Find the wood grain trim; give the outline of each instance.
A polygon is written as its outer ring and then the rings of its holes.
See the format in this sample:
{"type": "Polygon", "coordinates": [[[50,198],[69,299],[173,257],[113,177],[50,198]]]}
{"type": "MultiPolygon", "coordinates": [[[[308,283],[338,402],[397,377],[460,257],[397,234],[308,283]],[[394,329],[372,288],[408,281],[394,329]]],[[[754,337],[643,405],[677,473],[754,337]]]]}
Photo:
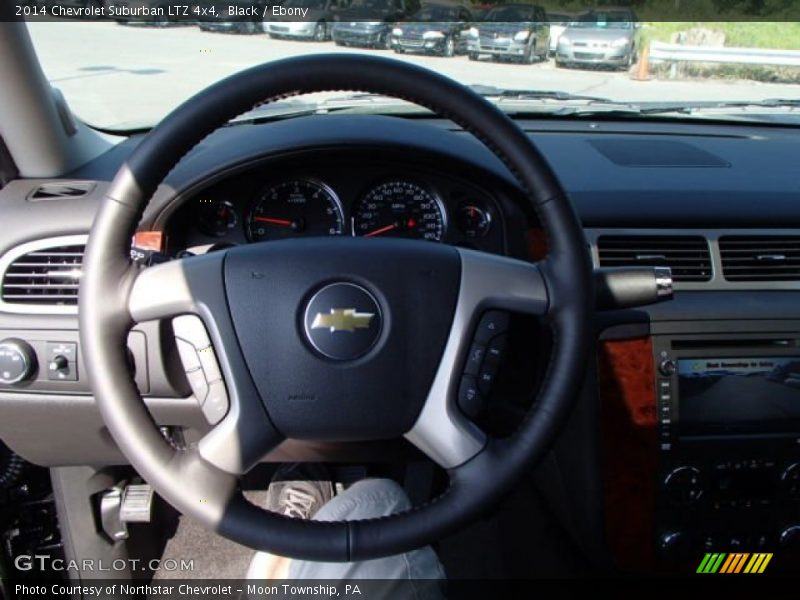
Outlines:
{"type": "Polygon", "coordinates": [[[628,570],[651,570],[656,562],[653,539],[656,498],[656,478],[658,462],[656,397],[651,337],[600,342],[598,356],[599,366],[598,373],[599,397],[601,402],[604,494],[607,538],[618,567],[628,570]]]}

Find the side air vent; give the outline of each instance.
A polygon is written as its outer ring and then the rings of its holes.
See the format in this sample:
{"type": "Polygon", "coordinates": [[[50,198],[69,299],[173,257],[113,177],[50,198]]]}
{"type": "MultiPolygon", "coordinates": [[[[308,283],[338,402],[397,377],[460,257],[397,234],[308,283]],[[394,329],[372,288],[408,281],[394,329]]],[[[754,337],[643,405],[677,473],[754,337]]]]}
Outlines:
{"type": "Polygon", "coordinates": [[[719,240],[719,245],[724,278],[729,281],[800,281],[800,236],[722,236],[719,240]]]}
{"type": "Polygon", "coordinates": [[[2,280],[0,298],[0,311],[21,312],[74,312],[78,301],[78,293],[86,236],[71,236],[24,244],[4,256],[0,261],[2,280]]]}
{"type": "Polygon", "coordinates": [[[597,241],[600,267],[649,266],[667,266],[671,268],[674,281],[683,282],[700,282],[712,280],[712,264],[707,238],[700,236],[653,236],[605,235],[599,237],[597,241]]]}
{"type": "Polygon", "coordinates": [[[32,192],[29,197],[30,201],[51,200],[73,198],[78,198],[86,195],[94,188],[94,183],[90,182],[50,182],[41,185],[32,192]]]}

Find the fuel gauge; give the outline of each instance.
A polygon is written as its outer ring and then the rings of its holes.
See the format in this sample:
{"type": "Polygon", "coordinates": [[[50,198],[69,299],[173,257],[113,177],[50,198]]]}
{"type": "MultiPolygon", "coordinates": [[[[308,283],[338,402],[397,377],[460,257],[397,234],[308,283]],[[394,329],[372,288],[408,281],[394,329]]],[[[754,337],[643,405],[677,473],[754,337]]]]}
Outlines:
{"type": "Polygon", "coordinates": [[[198,226],[201,231],[209,236],[218,237],[222,237],[237,226],[239,221],[236,211],[232,204],[227,201],[200,200],[198,219],[198,226]]]}
{"type": "Polygon", "coordinates": [[[464,203],[460,207],[456,216],[456,225],[467,238],[477,238],[485,236],[490,230],[492,222],[490,213],[483,208],[471,203],[464,203]]]}

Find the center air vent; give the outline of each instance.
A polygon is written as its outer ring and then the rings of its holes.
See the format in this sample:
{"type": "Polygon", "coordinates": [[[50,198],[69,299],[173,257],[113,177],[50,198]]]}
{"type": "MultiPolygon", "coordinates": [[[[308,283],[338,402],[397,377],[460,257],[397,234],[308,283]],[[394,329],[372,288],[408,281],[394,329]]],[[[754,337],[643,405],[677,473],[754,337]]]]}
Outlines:
{"type": "MultiPolygon", "coordinates": [[[[36,313],[35,307],[73,307],[77,305],[79,284],[85,244],[68,243],[56,246],[42,245],[45,241],[26,245],[22,252],[14,252],[14,256],[7,255],[2,261],[4,268],[2,276],[2,301],[6,310],[12,305],[22,308],[29,307],[36,313]]],[[[76,238],[63,238],[69,240],[74,242],[76,238]]]]}
{"type": "Polygon", "coordinates": [[[603,235],[598,238],[597,243],[600,267],[651,266],[667,266],[671,268],[674,281],[693,282],[709,281],[712,276],[712,266],[708,242],[704,236],[675,236],[603,235]]]}
{"type": "Polygon", "coordinates": [[[724,277],[729,281],[800,281],[800,236],[724,236],[719,239],[719,245],[724,277]]]}

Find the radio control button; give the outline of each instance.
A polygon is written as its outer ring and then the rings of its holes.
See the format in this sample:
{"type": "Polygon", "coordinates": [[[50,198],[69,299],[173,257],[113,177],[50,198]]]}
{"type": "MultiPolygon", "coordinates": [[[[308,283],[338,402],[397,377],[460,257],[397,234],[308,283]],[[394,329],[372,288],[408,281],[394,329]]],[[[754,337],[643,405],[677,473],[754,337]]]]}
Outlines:
{"type": "Polygon", "coordinates": [[[699,500],[703,494],[703,490],[700,472],[697,468],[688,466],[681,466],[669,473],[664,480],[664,485],[669,501],[676,505],[685,506],[693,504],[699,500]]]}
{"type": "Polygon", "coordinates": [[[675,361],[671,359],[665,359],[660,362],[658,369],[661,374],[668,377],[674,375],[677,370],[677,365],[675,361]]]}

